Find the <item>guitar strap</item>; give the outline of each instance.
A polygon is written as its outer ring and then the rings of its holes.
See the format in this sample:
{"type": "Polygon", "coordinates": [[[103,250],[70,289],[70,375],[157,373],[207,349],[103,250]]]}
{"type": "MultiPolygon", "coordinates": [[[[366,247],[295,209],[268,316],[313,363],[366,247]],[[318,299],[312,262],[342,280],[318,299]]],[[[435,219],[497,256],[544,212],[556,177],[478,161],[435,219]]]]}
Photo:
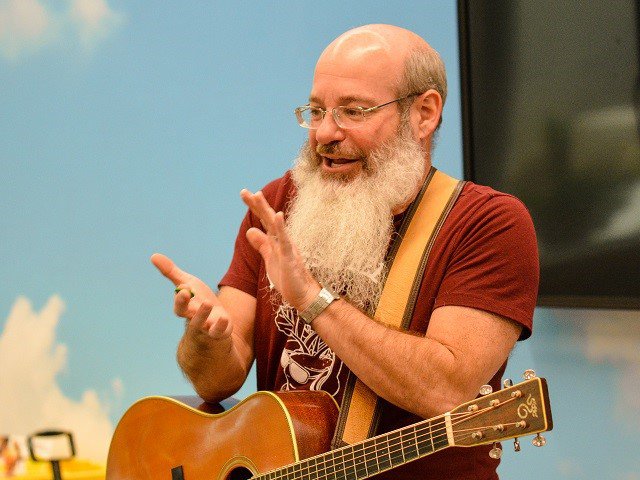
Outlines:
{"type": "MultiPolygon", "coordinates": [[[[465,182],[453,178],[431,167],[426,180],[418,196],[408,209],[397,236],[391,247],[387,260],[391,265],[383,290],[374,315],[375,320],[397,329],[407,329],[411,319],[426,266],[429,254],[441,227],[463,188],[465,182]]],[[[355,443],[375,435],[381,408],[381,399],[353,374],[349,373],[335,434],[332,443],[334,449],[349,444],[355,443]]]]}

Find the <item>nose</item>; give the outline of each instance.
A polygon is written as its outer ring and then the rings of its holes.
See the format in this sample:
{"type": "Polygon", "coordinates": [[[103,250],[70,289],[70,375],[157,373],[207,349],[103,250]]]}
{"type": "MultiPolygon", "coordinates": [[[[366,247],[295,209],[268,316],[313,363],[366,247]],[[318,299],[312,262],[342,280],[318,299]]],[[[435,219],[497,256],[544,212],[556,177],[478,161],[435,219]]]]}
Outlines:
{"type": "Polygon", "coordinates": [[[344,130],[338,126],[331,111],[328,111],[321,122],[317,129],[311,131],[314,136],[317,143],[320,144],[327,144],[344,140],[345,136],[344,130]]]}

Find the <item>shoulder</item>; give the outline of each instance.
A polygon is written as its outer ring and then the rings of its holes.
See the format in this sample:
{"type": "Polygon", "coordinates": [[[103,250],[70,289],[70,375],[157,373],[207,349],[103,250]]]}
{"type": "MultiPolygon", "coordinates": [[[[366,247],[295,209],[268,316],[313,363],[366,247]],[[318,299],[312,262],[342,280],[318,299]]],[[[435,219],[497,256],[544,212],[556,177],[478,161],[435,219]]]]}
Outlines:
{"type": "Polygon", "coordinates": [[[262,191],[266,199],[275,211],[283,210],[294,195],[295,193],[295,187],[291,176],[291,172],[287,171],[284,175],[270,182],[263,187],[262,191]]]}
{"type": "Polygon", "coordinates": [[[523,203],[516,197],[510,194],[498,191],[488,186],[479,185],[467,180],[459,198],[459,202],[468,206],[480,207],[489,204],[489,206],[503,206],[508,209],[521,210],[528,211],[523,203]]]}
{"type": "Polygon", "coordinates": [[[467,181],[452,211],[453,217],[469,226],[469,223],[481,225],[500,223],[507,225],[515,225],[528,226],[533,230],[533,225],[529,211],[522,201],[510,194],[498,191],[490,187],[476,184],[467,181]]]}

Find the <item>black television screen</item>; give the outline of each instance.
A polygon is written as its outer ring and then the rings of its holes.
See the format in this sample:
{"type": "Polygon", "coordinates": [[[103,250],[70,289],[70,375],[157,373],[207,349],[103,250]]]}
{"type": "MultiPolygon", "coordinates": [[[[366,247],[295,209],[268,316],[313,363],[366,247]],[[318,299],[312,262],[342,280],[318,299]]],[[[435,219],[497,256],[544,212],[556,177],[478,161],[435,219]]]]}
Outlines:
{"type": "Polygon", "coordinates": [[[529,207],[537,231],[541,269],[539,305],[566,307],[640,308],[640,81],[639,74],[640,42],[638,6],[636,0],[596,0],[587,2],[535,0],[458,0],[459,18],[465,177],[515,195],[529,207]]]}

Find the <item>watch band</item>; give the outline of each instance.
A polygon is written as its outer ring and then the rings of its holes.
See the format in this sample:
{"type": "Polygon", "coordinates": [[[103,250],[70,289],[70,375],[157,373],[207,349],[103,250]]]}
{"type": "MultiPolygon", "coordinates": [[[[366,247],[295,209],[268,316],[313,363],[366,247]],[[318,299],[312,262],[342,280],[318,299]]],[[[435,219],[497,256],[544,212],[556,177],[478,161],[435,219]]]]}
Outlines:
{"type": "Polygon", "coordinates": [[[303,312],[298,311],[298,316],[303,319],[309,326],[313,320],[321,313],[335,300],[341,298],[335,294],[331,289],[321,284],[321,289],[316,298],[303,312]]]}

